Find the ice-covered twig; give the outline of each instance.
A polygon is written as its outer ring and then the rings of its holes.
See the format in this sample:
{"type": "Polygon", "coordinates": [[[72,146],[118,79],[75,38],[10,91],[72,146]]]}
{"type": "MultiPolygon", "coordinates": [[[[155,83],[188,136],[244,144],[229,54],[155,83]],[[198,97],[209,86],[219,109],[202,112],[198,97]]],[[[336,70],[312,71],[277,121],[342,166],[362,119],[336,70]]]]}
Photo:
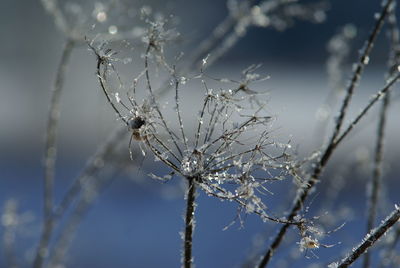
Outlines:
{"type": "Polygon", "coordinates": [[[394,211],[384,220],[382,222],[377,228],[372,230],[367,234],[359,245],[353,248],[352,252],[346,257],[337,263],[332,263],[328,266],[331,268],[343,268],[348,267],[355,261],[380,239],[382,235],[383,235],[393,227],[398,221],[400,217],[400,208],[397,204],[394,211]]]}
{"type": "MultiPolygon", "coordinates": [[[[368,186],[368,207],[367,230],[373,229],[377,213],[378,203],[382,180],[383,151],[386,125],[389,104],[390,102],[390,91],[388,91],[383,98],[379,115],[377,134],[375,146],[373,173],[371,180],[368,186]]],[[[389,11],[389,15],[387,20],[389,28],[388,33],[390,44],[390,52],[388,66],[389,70],[388,75],[389,77],[395,75],[399,70],[396,69],[400,66],[400,46],[399,33],[395,11],[395,6],[396,2],[394,2],[389,11]]],[[[370,250],[364,256],[364,268],[370,268],[370,250]]]]}

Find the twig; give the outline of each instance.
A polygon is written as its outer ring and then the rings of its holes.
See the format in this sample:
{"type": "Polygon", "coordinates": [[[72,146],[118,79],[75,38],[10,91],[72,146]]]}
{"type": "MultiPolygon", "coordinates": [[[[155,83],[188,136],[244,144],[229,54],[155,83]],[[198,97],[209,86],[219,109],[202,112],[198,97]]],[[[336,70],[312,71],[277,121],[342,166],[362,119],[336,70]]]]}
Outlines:
{"type": "Polygon", "coordinates": [[[108,102],[111,106],[120,119],[124,122],[126,126],[130,126],[129,125],[127,121],[121,114],[111,99],[108,92],[107,87],[106,75],[107,71],[107,67],[109,63],[109,58],[108,60],[107,55],[104,56],[99,54],[100,52],[95,49],[89,42],[88,45],[92,50],[95,54],[97,58],[96,70],[96,74],[98,78],[101,88],[108,102]],[[103,73],[101,73],[101,66],[103,66],[103,73]]]}
{"type": "Polygon", "coordinates": [[[380,239],[380,237],[388,231],[393,225],[397,223],[400,217],[400,207],[396,205],[395,210],[384,220],[380,226],[373,230],[365,236],[361,244],[354,248],[350,254],[345,258],[338,263],[333,263],[328,267],[343,268],[348,267],[362,255],[366,251],[376,242],[380,239]]]}
{"type": "Polygon", "coordinates": [[[195,180],[194,178],[188,178],[188,185],[187,202],[186,209],[185,224],[184,247],[184,253],[183,266],[186,268],[190,268],[193,262],[192,255],[192,249],[193,233],[195,221],[194,217],[195,207],[195,197],[196,193],[195,180]]]}
{"type": "MultiPolygon", "coordinates": [[[[320,160],[316,165],[310,178],[304,186],[299,190],[290,213],[287,218],[289,222],[295,217],[302,207],[302,205],[308,196],[310,191],[319,180],[323,170],[331,156],[337,147],[341,140],[341,139],[336,140],[340,130],[354,91],[355,87],[359,82],[368,58],[374,43],[388,13],[389,8],[393,0],[388,0],[384,6],[368,40],[365,48],[361,56],[348,88],[346,91],[347,93],[341,107],[339,116],[336,122],[336,125],[331,139],[320,160]]],[[[273,255],[275,250],[279,247],[285,235],[287,230],[290,225],[286,224],[283,225],[258,265],[258,267],[265,267],[268,263],[273,255]]],[[[340,138],[344,138],[354,125],[350,125],[347,133],[345,132],[340,138]]],[[[366,114],[364,114],[358,119],[360,119],[366,114]]]]}
{"type": "Polygon", "coordinates": [[[375,94],[365,108],[364,107],[355,119],[354,119],[338,138],[334,141],[333,146],[336,147],[351,131],[357,124],[360,121],[379,99],[384,98],[385,95],[391,90],[393,85],[399,80],[400,76],[400,72],[398,72],[397,75],[387,82],[387,83],[379,92],[375,94]]]}
{"type": "Polygon", "coordinates": [[[354,92],[355,88],[358,84],[360,80],[363,73],[365,67],[369,62],[369,56],[371,52],[374,45],[376,39],[381,29],[388,14],[390,7],[392,4],[393,0],[388,0],[384,6],[382,10],[366,43],[362,53],[352,77],[349,85],[346,91],[346,95],[341,107],[338,118],[336,119],[336,123],[335,127],[334,132],[331,138],[331,144],[339,134],[346,114],[354,92]]]}
{"type": "Polygon", "coordinates": [[[150,54],[151,49],[154,45],[154,41],[150,41],[148,45],[146,50],[144,59],[145,75],[146,79],[147,87],[149,91],[152,103],[154,106],[156,110],[165,129],[169,135],[180,155],[181,156],[183,156],[182,150],[180,148],[166,121],[161,111],[157,101],[152,89],[151,81],[149,71],[149,66],[148,62],[150,54]]]}
{"type": "Polygon", "coordinates": [[[332,112],[334,108],[340,100],[340,93],[345,89],[345,80],[344,75],[349,55],[351,51],[351,42],[355,38],[356,32],[355,26],[351,24],[348,24],[343,27],[341,31],[330,39],[327,45],[327,49],[329,53],[329,56],[326,62],[326,69],[328,76],[330,90],[321,106],[317,110],[318,117],[317,120],[317,124],[314,136],[317,141],[321,140],[321,142],[325,141],[330,120],[332,116],[332,112]]]}
{"type": "Polygon", "coordinates": [[[57,130],[59,118],[59,112],[60,100],[65,78],[66,69],[73,49],[75,45],[75,41],[68,39],[65,44],[60,62],[58,68],[52,94],[46,133],[46,140],[44,162],[44,224],[41,237],[34,261],[34,267],[41,267],[43,263],[43,258],[45,257],[50,237],[53,227],[52,217],[53,209],[53,195],[54,173],[54,169],[56,158],[56,152],[57,130]]]}
{"type": "Polygon", "coordinates": [[[179,89],[178,91],[179,85],[178,77],[174,76],[175,78],[175,94],[176,110],[179,123],[179,126],[184,144],[185,146],[185,150],[188,151],[188,147],[187,140],[184,130],[182,118],[181,115],[180,106],[179,89]]]}
{"type": "MultiPolygon", "coordinates": [[[[375,152],[373,172],[368,191],[369,191],[368,210],[369,212],[367,222],[367,230],[371,230],[373,228],[377,213],[378,203],[382,180],[382,173],[383,151],[385,134],[385,130],[390,99],[390,92],[387,92],[384,97],[381,107],[379,118],[375,148],[375,152]]],[[[396,1],[389,11],[388,21],[389,29],[389,35],[391,47],[389,58],[389,76],[394,75],[399,62],[398,52],[399,42],[399,32],[398,30],[395,12],[395,7],[396,1]]],[[[364,262],[363,264],[364,268],[370,268],[370,263],[371,251],[367,251],[364,256],[364,262]]]]}

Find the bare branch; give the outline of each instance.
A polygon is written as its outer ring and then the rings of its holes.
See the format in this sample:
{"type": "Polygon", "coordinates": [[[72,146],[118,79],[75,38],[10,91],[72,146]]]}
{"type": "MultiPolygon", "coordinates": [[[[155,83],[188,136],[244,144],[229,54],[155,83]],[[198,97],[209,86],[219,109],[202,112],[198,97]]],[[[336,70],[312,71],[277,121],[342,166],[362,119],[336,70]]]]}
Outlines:
{"type": "Polygon", "coordinates": [[[337,263],[330,264],[329,268],[343,268],[348,267],[361,256],[373,245],[379,240],[381,236],[391,229],[398,221],[400,217],[400,207],[396,205],[395,209],[377,228],[372,230],[365,236],[360,245],[356,246],[349,255],[337,263]]]}

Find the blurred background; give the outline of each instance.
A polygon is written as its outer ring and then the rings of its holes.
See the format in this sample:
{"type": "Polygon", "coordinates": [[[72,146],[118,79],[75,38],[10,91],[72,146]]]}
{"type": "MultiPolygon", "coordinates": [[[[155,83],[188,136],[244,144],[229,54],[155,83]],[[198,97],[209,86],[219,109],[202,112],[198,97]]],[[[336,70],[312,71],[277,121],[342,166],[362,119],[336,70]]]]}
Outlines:
{"type": "MultiPolygon", "coordinates": [[[[65,33],[56,25],[54,17],[46,11],[40,1],[24,1],[2,0],[0,11],[1,48],[0,53],[0,208],[3,214],[0,232],[3,242],[0,249],[7,249],[7,241],[13,241],[18,267],[29,267],[35,252],[41,231],[43,194],[42,190],[44,138],[52,87],[66,38],[65,33]],[[8,237],[6,212],[12,208],[18,215],[13,222],[14,234],[8,237]]],[[[332,84],[327,71],[327,60],[331,55],[327,46],[333,36],[339,34],[345,25],[350,32],[349,51],[343,66],[345,83],[350,76],[352,67],[375,21],[374,15],[381,9],[380,1],[325,1],[321,13],[316,13],[315,23],[295,18],[289,28],[280,29],[251,25],[233,46],[206,71],[214,77],[240,79],[241,71],[251,64],[263,64],[258,72],[271,78],[253,87],[268,92],[268,110],[275,118],[273,136],[281,142],[291,141],[301,158],[320,148],[326,136],[321,124],[326,107],[321,107],[332,94],[332,84]]],[[[180,265],[184,206],[182,181],[178,178],[164,184],[147,177],[149,171],[163,174],[162,166],[150,156],[136,161],[129,161],[128,147],[129,137],[125,137],[120,141],[115,169],[100,175],[114,174],[84,213],[85,217],[80,222],[66,258],[65,267],[176,267],[180,265]]],[[[305,256],[296,244],[300,239],[295,230],[276,254],[272,267],[325,267],[328,263],[339,259],[365,235],[366,185],[370,178],[378,115],[378,109],[373,109],[341,146],[328,167],[321,183],[309,204],[311,216],[324,214],[327,230],[336,228],[328,223],[347,223],[343,228],[324,240],[328,244],[342,243],[332,248],[314,250],[315,255],[305,256]],[[324,202],[331,191],[337,188],[341,189],[335,202],[324,202]]],[[[55,199],[59,202],[71,183],[80,173],[88,159],[119,125],[100,90],[95,74],[95,58],[85,45],[78,45],[73,49],[67,72],[62,96],[56,168],[55,199]]],[[[229,13],[226,0],[183,1],[111,1],[117,6],[101,22],[94,12],[108,1],[85,1],[58,1],[68,23],[77,25],[78,32],[90,36],[103,31],[110,35],[116,29],[121,33],[140,32],[140,15],[143,8],[152,15],[168,17],[181,37],[168,48],[169,56],[183,52],[183,62],[229,13]]],[[[257,216],[247,215],[243,229],[237,223],[227,230],[221,230],[236,217],[236,205],[221,201],[199,194],[194,241],[194,258],[197,267],[241,267],[252,254],[264,250],[279,226],[262,222],[257,216]]],[[[392,204],[400,201],[395,189],[399,186],[397,158],[400,152],[398,115],[400,110],[396,89],[390,108],[385,142],[384,189],[384,201],[381,205],[380,218],[392,209],[392,204]]],[[[354,97],[347,122],[366,104],[371,95],[384,85],[389,47],[384,29],[379,37],[364,75],[354,97]]],[[[278,212],[288,209],[296,187],[289,180],[273,187],[274,197],[266,203],[278,212]]],[[[132,42],[132,52],[140,59],[139,43],[132,42]]],[[[6,255],[0,255],[0,267],[7,267],[6,255]]],[[[188,95],[202,96],[195,88],[188,89],[188,95]]],[[[190,110],[192,104],[189,100],[183,106],[190,110]]],[[[317,1],[299,1],[309,5],[317,1]]],[[[128,66],[143,63],[135,60],[128,66]]]]}

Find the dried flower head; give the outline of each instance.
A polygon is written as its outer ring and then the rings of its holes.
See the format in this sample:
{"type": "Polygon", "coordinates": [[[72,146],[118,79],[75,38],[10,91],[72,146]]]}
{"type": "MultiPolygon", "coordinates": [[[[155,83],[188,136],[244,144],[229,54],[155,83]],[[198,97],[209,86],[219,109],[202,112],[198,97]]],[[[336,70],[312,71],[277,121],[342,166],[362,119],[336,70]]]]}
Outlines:
{"type": "MultiPolygon", "coordinates": [[[[261,99],[262,95],[250,89],[250,84],[255,81],[265,80],[254,72],[259,66],[252,66],[245,70],[240,81],[212,78],[202,72],[193,78],[182,77],[170,66],[165,61],[162,49],[158,46],[163,38],[158,27],[151,23],[148,37],[147,48],[144,57],[144,70],[133,80],[133,88],[126,94],[128,102],[122,100],[118,93],[115,93],[116,104],[110,96],[107,83],[110,73],[117,75],[112,62],[108,56],[110,51],[103,53],[98,51],[91,45],[98,59],[98,75],[101,86],[108,100],[120,118],[132,132],[132,138],[141,142],[148,151],[172,170],[172,174],[179,175],[187,179],[194,180],[198,187],[207,194],[223,200],[236,201],[243,212],[259,214],[264,220],[268,219],[283,222],[266,214],[267,207],[262,200],[262,195],[269,194],[268,184],[282,179],[287,172],[286,168],[290,162],[287,151],[291,145],[276,143],[271,138],[271,118],[264,108],[266,104],[261,99]],[[171,77],[171,85],[174,89],[173,104],[163,105],[154,91],[150,62],[155,59],[158,68],[161,59],[167,75],[171,77]],[[204,91],[204,97],[197,103],[192,100],[182,101],[181,92],[190,86],[204,91]],[[143,82],[148,95],[140,104],[135,95],[139,81],[143,82]],[[181,104],[187,101],[193,101],[192,107],[198,106],[199,111],[188,116],[188,112],[183,110],[181,104]],[[216,88],[208,88],[209,83],[217,83],[216,88]],[[190,120],[195,126],[186,125],[190,120]],[[126,116],[120,109],[126,109],[126,116]],[[153,53],[159,56],[156,60],[153,53]],[[222,88],[228,84],[229,88],[222,88]],[[174,111],[170,112],[172,106],[174,111]]],[[[152,178],[171,179],[171,172],[165,177],[152,174],[152,178]]],[[[121,85],[118,90],[125,88],[121,85]]]]}

